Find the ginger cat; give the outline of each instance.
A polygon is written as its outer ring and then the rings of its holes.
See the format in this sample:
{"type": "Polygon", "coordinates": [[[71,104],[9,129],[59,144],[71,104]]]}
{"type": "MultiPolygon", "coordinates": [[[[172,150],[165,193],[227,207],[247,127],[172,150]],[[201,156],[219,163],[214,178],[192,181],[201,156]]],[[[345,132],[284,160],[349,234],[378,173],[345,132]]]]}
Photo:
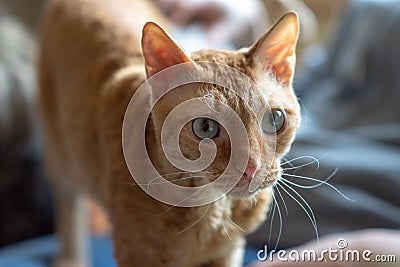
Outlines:
{"type": "MultiPolygon", "coordinates": [[[[139,10],[136,5],[142,1],[130,0],[113,1],[101,0],[56,0],[51,3],[43,20],[40,63],[40,103],[45,130],[46,166],[53,183],[57,201],[58,233],[62,244],[60,253],[56,262],[56,266],[87,266],[85,235],[85,213],[82,209],[82,196],[90,196],[103,205],[113,226],[112,233],[116,261],[119,267],[146,266],[227,266],[240,266],[245,242],[244,235],[253,231],[264,221],[271,201],[271,186],[280,176],[280,160],[289,149],[300,123],[299,105],[292,88],[295,60],[295,50],[299,31],[298,16],[294,13],[288,13],[282,18],[250,48],[237,51],[204,50],[187,55],[156,23],[147,23],[141,32],[143,20],[148,14],[154,15],[155,9],[139,10]],[[224,103],[237,113],[247,131],[248,147],[245,168],[236,168],[240,181],[227,193],[210,203],[191,207],[175,207],[156,200],[139,187],[132,178],[123,154],[122,131],[125,113],[132,97],[146,79],[168,67],[182,63],[201,72],[200,61],[215,62],[230,66],[243,73],[256,84],[256,88],[237,85],[238,92],[246,95],[245,101],[226,89],[201,83],[179,86],[160,98],[147,121],[145,139],[149,156],[159,172],[168,180],[178,180],[186,175],[170,164],[164,156],[161,141],[161,129],[166,116],[181,102],[189,99],[207,96],[224,103]],[[249,182],[259,179],[262,185],[254,192],[249,192],[249,182]],[[262,126],[249,111],[251,106],[262,119],[262,126]],[[275,148],[271,148],[268,135],[276,138],[275,148]],[[250,203],[252,198],[256,200],[255,204],[250,203]]],[[[222,174],[230,159],[231,146],[243,144],[232,144],[224,128],[213,118],[199,117],[183,126],[179,138],[182,154],[193,160],[199,157],[199,143],[211,139],[218,148],[213,163],[201,172],[203,180],[212,181],[222,174]]],[[[164,93],[152,88],[143,98],[143,110],[155,96],[164,93]]],[[[181,180],[184,186],[197,186],[197,180],[181,180]]],[[[219,77],[231,82],[235,78],[220,72],[219,77]]],[[[134,127],[136,121],[129,121],[134,127]]]]}

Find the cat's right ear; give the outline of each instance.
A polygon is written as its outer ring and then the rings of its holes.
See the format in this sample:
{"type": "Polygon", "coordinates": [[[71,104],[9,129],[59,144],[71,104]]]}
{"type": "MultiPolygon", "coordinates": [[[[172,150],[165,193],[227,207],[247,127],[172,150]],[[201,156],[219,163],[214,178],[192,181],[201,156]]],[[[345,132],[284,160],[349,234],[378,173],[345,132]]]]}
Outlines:
{"type": "Polygon", "coordinates": [[[163,30],[160,26],[153,22],[147,22],[144,27],[142,33],[142,41],[141,39],[142,51],[145,59],[145,63],[146,73],[148,78],[161,71],[164,69],[180,63],[194,63],[190,58],[176,42],[163,30]]]}
{"type": "Polygon", "coordinates": [[[297,14],[293,11],[285,14],[279,21],[275,23],[269,31],[258,39],[254,45],[249,49],[249,55],[252,60],[252,67],[264,73],[268,72],[276,77],[275,78],[285,86],[291,86],[293,77],[296,59],[295,52],[299,34],[299,19],[297,14]]]}

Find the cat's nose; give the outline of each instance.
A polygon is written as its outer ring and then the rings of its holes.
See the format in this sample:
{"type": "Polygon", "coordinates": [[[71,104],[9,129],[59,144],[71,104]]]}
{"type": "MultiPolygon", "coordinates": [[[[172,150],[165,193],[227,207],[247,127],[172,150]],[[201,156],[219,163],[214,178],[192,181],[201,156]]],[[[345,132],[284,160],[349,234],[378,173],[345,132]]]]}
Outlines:
{"type": "Polygon", "coordinates": [[[248,162],[247,166],[244,172],[244,177],[250,181],[254,178],[256,172],[260,169],[260,165],[257,161],[250,159],[248,162]]]}

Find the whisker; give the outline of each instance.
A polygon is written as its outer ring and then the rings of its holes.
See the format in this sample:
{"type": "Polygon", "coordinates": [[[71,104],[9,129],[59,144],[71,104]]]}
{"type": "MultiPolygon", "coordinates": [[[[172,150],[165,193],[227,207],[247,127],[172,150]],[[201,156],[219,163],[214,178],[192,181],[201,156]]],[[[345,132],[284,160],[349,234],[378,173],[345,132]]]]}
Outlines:
{"type": "Polygon", "coordinates": [[[227,216],[227,217],[234,226],[244,233],[246,233],[243,229],[232,220],[233,219],[229,217],[231,216],[227,216]]]}
{"type": "Polygon", "coordinates": [[[289,165],[292,167],[296,167],[290,162],[291,161],[286,158],[286,157],[282,157],[283,160],[285,160],[285,162],[281,162],[280,165],[281,166],[288,164],[289,165]]]}
{"type": "Polygon", "coordinates": [[[189,227],[177,233],[177,235],[179,235],[183,233],[192,228],[203,219],[207,212],[208,212],[210,205],[207,205],[207,208],[205,212],[200,216],[198,220],[194,221],[196,222],[194,223],[189,227]]]}
{"type": "Polygon", "coordinates": [[[280,182],[284,184],[280,184],[278,183],[276,184],[289,195],[303,210],[306,214],[307,216],[310,220],[312,224],[316,234],[316,238],[319,244],[319,238],[318,229],[315,216],[313,211],[311,207],[308,203],[298,192],[288,185],[282,180],[280,182]],[[283,187],[283,185],[287,186],[290,190],[294,192],[303,202],[309,210],[309,212],[303,205],[299,200],[298,200],[290,193],[283,187]]]}
{"type": "Polygon", "coordinates": [[[313,160],[313,161],[299,165],[295,165],[291,164],[291,167],[285,168],[281,168],[285,171],[288,170],[292,170],[302,168],[310,165],[317,164],[316,170],[317,169],[319,169],[320,165],[319,161],[317,161],[313,160]]]}
{"type": "Polygon", "coordinates": [[[254,207],[257,203],[257,198],[254,196],[252,196],[252,198],[254,201],[254,207]]]}
{"type": "Polygon", "coordinates": [[[170,206],[170,207],[161,213],[154,216],[158,216],[156,217],[161,216],[162,216],[167,213],[175,207],[176,206],[170,206]]]}
{"type": "MultiPolygon", "coordinates": [[[[314,185],[305,185],[297,184],[299,187],[302,186],[301,188],[306,189],[312,189],[320,186],[324,184],[321,182],[327,182],[333,178],[337,173],[339,168],[337,167],[328,177],[321,180],[317,179],[318,181],[318,183],[314,185]]],[[[286,181],[294,183],[293,181],[289,181],[286,179],[285,179],[286,181]]],[[[283,176],[288,175],[285,173],[283,173],[283,176]]],[[[293,175],[295,174],[290,174],[293,175]]]]}
{"type": "Polygon", "coordinates": [[[183,174],[196,173],[202,173],[206,174],[207,173],[211,173],[208,171],[194,172],[180,171],[178,172],[168,173],[160,175],[154,178],[155,179],[159,178],[166,177],[173,175],[183,174]]]}
{"type": "Polygon", "coordinates": [[[279,205],[276,198],[274,192],[273,194],[273,190],[271,190],[273,198],[276,203],[276,205],[278,213],[280,220],[279,234],[278,235],[275,247],[274,249],[276,250],[278,246],[281,236],[282,232],[282,216],[279,205]]]}
{"type": "Polygon", "coordinates": [[[292,164],[292,167],[296,167],[297,166],[293,166],[292,162],[296,161],[300,159],[311,159],[312,161],[307,164],[310,165],[314,163],[317,163],[317,168],[319,168],[320,164],[319,160],[326,156],[327,154],[322,155],[319,159],[315,157],[311,156],[300,156],[286,161],[281,163],[280,165],[282,166],[288,164],[292,164]]]}
{"type": "Polygon", "coordinates": [[[314,164],[314,163],[317,164],[316,169],[318,170],[320,167],[320,160],[321,160],[325,157],[331,153],[329,151],[318,158],[311,156],[303,156],[292,159],[292,160],[281,163],[281,167],[282,166],[286,164],[290,162],[291,167],[287,168],[281,168],[285,171],[286,170],[294,170],[298,169],[314,164]],[[306,158],[311,159],[311,161],[307,163],[305,163],[301,165],[297,165],[291,164],[291,162],[301,159],[303,159],[306,158]]]}
{"type": "MultiPolygon", "coordinates": [[[[351,201],[355,201],[345,195],[338,189],[336,187],[325,181],[316,179],[314,178],[303,176],[291,174],[282,174],[282,176],[286,176],[293,177],[301,179],[309,180],[317,182],[321,184],[323,184],[331,188],[337,192],[340,195],[347,200],[351,201]]],[[[309,186],[301,185],[298,184],[283,178],[284,177],[280,178],[283,179],[287,182],[297,187],[302,188],[308,189],[309,188],[313,188],[313,186],[309,186]]]]}
{"type": "Polygon", "coordinates": [[[286,213],[288,216],[288,211],[287,206],[283,197],[281,193],[280,192],[279,187],[274,187],[277,191],[284,205],[286,213]]]}
{"type": "MultiPolygon", "coordinates": [[[[182,174],[191,174],[193,173],[182,171],[180,172],[171,173],[160,175],[154,178],[148,183],[140,184],[141,183],[131,182],[121,182],[121,183],[134,186],[148,186],[151,184],[159,184],[166,183],[169,181],[165,181],[158,183],[152,183],[154,180],[161,179],[168,176],[182,174]]],[[[208,174],[212,172],[206,171],[202,171],[201,174],[208,174]]],[[[192,172],[195,173],[200,173],[198,172],[192,172]]],[[[173,181],[178,181],[176,180],[170,180],[173,181]]]]}
{"type": "Polygon", "coordinates": [[[273,207],[271,217],[269,234],[268,240],[268,244],[270,247],[271,241],[272,232],[273,226],[273,222],[275,214],[276,208],[276,204],[274,200],[273,205],[273,207]]]}
{"type": "Polygon", "coordinates": [[[178,171],[180,172],[175,172],[171,173],[163,174],[157,176],[152,180],[150,182],[154,180],[155,179],[163,178],[166,177],[174,175],[183,174],[189,173],[191,172],[183,171],[178,171]]]}
{"type": "Polygon", "coordinates": [[[120,183],[132,186],[138,186],[141,185],[136,183],[130,182],[122,182],[120,183]]]}
{"type": "Polygon", "coordinates": [[[221,220],[222,224],[222,225],[227,236],[230,240],[232,240],[230,236],[224,223],[223,219],[221,220]]]}
{"type": "Polygon", "coordinates": [[[203,175],[199,175],[195,176],[183,177],[171,180],[165,180],[160,182],[154,183],[153,182],[153,181],[158,179],[162,179],[165,177],[159,177],[155,178],[148,183],[149,184],[143,184],[148,186],[146,190],[148,194],[149,192],[150,186],[153,185],[158,185],[167,183],[172,182],[181,181],[194,178],[205,178],[209,176],[203,175]]]}
{"type": "MultiPolygon", "coordinates": [[[[132,186],[147,186],[146,190],[147,194],[149,191],[149,187],[152,185],[157,185],[166,184],[166,183],[178,181],[183,180],[194,178],[204,178],[209,177],[204,175],[205,176],[195,176],[183,177],[172,180],[166,180],[155,183],[149,182],[151,183],[145,183],[143,184],[139,183],[135,183],[121,182],[121,183],[132,186]]],[[[158,178],[161,179],[161,178],[162,177],[158,178]]]]}
{"type": "Polygon", "coordinates": [[[195,192],[186,198],[177,203],[178,204],[173,205],[165,211],[158,215],[156,216],[161,216],[168,212],[169,211],[173,208],[175,207],[179,207],[179,205],[185,201],[198,193],[198,191],[195,192]]]}
{"type": "MultiPolygon", "coordinates": [[[[201,200],[209,198],[212,194],[212,191],[210,194],[203,196],[195,198],[190,198],[193,200],[201,200]]],[[[202,188],[200,187],[193,195],[197,194],[200,190],[208,190],[204,188],[202,188]]],[[[226,196],[225,194],[223,195],[218,197],[216,200],[220,200],[220,199],[225,197],[226,196]]]]}
{"type": "Polygon", "coordinates": [[[252,209],[253,205],[252,207],[253,198],[247,198],[248,202],[249,200],[250,206],[249,208],[252,209]]]}
{"type": "MultiPolygon", "coordinates": [[[[224,223],[224,212],[221,217],[221,223],[226,234],[229,239],[232,240],[226,227],[224,223]]],[[[218,206],[219,204],[220,209],[224,210],[223,209],[223,208],[220,202],[215,202],[218,206]]]]}
{"type": "Polygon", "coordinates": [[[170,182],[180,181],[193,178],[206,178],[209,176],[205,175],[197,175],[193,176],[183,177],[171,180],[167,180],[163,182],[157,183],[152,183],[155,184],[159,184],[163,183],[170,182]]]}

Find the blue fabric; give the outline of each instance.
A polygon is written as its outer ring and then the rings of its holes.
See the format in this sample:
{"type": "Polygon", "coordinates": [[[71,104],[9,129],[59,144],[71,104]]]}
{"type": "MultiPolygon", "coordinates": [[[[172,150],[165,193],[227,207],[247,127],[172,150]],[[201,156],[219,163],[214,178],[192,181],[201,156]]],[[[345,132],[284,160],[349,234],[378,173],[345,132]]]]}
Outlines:
{"type": "MultiPolygon", "coordinates": [[[[38,238],[4,248],[0,252],[0,267],[46,267],[51,266],[52,259],[58,250],[58,244],[57,239],[53,236],[46,237],[38,238]]],[[[91,250],[92,266],[97,267],[115,267],[116,265],[113,258],[112,247],[109,237],[92,237],[90,241],[91,245],[91,250]]]]}
{"type": "MultiPolygon", "coordinates": [[[[53,236],[48,236],[27,241],[1,249],[0,252],[0,267],[49,267],[58,249],[58,244],[57,239],[53,236]]],[[[97,267],[117,267],[113,258],[112,245],[109,237],[92,237],[90,241],[91,243],[91,250],[92,266],[97,267]]],[[[244,263],[246,264],[252,261],[256,260],[256,254],[257,250],[249,248],[245,251],[244,263]]]]}

